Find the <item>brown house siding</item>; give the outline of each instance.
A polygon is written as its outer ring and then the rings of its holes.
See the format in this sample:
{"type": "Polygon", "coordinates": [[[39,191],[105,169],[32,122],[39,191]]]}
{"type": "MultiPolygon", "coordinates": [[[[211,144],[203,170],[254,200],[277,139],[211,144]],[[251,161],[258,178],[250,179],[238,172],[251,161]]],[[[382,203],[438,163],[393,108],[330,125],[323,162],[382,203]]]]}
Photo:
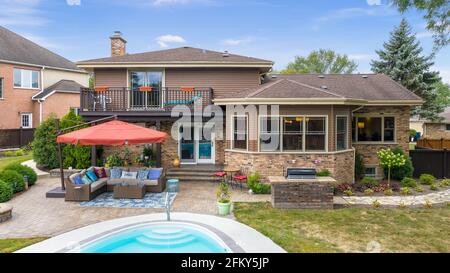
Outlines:
{"type": "Polygon", "coordinates": [[[444,123],[424,123],[423,128],[424,126],[424,137],[430,139],[449,139],[450,141],[450,131],[446,130],[446,124],[444,123]]]}
{"type": "Polygon", "coordinates": [[[118,87],[126,87],[127,85],[127,70],[125,69],[95,69],[94,76],[95,74],[95,85],[97,86],[118,87]]]}
{"type": "Polygon", "coordinates": [[[166,87],[212,87],[214,90],[214,97],[224,97],[228,94],[239,91],[244,89],[258,86],[260,82],[258,69],[241,69],[237,68],[229,69],[222,69],[207,68],[203,69],[165,69],[165,83],[166,87]]]}

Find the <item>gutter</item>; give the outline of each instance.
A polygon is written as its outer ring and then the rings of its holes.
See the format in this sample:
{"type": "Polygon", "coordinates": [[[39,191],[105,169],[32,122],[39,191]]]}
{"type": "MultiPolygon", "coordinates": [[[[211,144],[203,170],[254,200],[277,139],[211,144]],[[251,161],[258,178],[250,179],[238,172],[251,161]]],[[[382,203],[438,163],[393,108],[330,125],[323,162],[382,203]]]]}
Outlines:
{"type": "Polygon", "coordinates": [[[70,72],[80,73],[85,74],[89,74],[89,72],[83,70],[79,70],[63,68],[58,67],[46,66],[39,65],[35,64],[19,62],[12,61],[0,59],[0,63],[4,63],[20,65],[33,67],[42,68],[46,67],[49,69],[65,71],[70,72]]]}

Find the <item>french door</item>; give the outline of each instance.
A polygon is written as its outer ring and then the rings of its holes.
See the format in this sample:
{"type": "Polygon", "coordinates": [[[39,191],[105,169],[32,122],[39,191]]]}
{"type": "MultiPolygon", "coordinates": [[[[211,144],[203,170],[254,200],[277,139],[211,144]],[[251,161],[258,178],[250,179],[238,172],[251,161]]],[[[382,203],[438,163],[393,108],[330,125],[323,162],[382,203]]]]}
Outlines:
{"type": "Polygon", "coordinates": [[[136,109],[159,108],[162,106],[161,98],[162,80],[162,72],[158,71],[131,71],[130,74],[130,84],[131,88],[130,95],[130,107],[136,109]],[[151,87],[151,91],[143,91],[140,87],[151,87]]]}
{"type": "Polygon", "coordinates": [[[200,123],[195,125],[186,125],[180,126],[179,131],[179,155],[181,163],[194,164],[213,164],[215,161],[215,151],[214,142],[215,138],[214,129],[209,129],[203,128],[200,123]]]}

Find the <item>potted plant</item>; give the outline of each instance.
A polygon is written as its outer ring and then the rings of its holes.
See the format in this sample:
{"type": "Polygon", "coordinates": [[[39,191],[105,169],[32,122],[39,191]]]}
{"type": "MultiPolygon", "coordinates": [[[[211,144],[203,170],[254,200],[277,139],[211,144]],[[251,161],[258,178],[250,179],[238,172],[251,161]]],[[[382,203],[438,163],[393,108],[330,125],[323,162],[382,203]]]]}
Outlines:
{"type": "Polygon", "coordinates": [[[176,157],[173,161],[173,167],[177,167],[176,168],[180,167],[180,161],[179,157],[176,157]]]}
{"type": "Polygon", "coordinates": [[[231,195],[229,191],[229,185],[223,181],[219,184],[217,191],[217,201],[218,211],[219,215],[227,215],[230,213],[231,203],[231,195]]]}

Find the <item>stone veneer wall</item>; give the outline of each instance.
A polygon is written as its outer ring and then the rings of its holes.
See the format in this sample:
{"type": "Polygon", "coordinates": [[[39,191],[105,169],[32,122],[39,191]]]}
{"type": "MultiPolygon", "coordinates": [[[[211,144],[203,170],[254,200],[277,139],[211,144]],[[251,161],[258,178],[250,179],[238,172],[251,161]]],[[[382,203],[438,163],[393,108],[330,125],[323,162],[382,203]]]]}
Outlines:
{"type": "Polygon", "coordinates": [[[318,170],[326,169],[330,171],[333,177],[340,183],[352,183],[354,176],[354,150],[349,150],[341,152],[331,153],[303,154],[275,153],[254,153],[225,150],[225,163],[229,166],[237,168],[248,166],[250,172],[259,172],[264,180],[268,176],[283,176],[287,167],[308,167],[315,168],[318,170]]]}
{"type": "Polygon", "coordinates": [[[312,209],[333,209],[333,198],[334,194],[332,185],[328,183],[312,182],[278,182],[272,184],[271,201],[273,208],[291,209],[293,208],[312,209]]]}
{"type": "Polygon", "coordinates": [[[392,148],[392,149],[398,146],[404,150],[407,155],[409,151],[409,130],[410,110],[410,106],[401,106],[393,107],[395,106],[385,107],[368,107],[363,108],[355,113],[355,115],[362,113],[369,113],[375,115],[379,114],[385,116],[395,116],[396,142],[394,143],[367,144],[361,143],[362,144],[353,143],[353,147],[355,148],[357,152],[363,156],[364,164],[367,166],[375,166],[377,169],[377,175],[382,175],[383,171],[379,166],[379,161],[377,156],[377,152],[382,149],[392,148]]]}
{"type": "Polygon", "coordinates": [[[450,139],[450,131],[446,130],[446,125],[443,123],[425,123],[424,126],[424,137],[430,139],[450,139]]]}

